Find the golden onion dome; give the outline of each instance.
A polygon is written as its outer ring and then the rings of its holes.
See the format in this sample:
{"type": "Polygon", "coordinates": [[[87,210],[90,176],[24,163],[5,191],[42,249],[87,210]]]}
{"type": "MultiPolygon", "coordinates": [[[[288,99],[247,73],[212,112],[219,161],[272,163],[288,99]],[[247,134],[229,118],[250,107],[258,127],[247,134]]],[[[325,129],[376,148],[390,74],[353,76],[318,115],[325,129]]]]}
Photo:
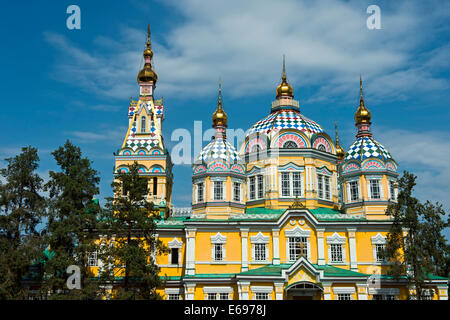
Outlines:
{"type": "Polygon", "coordinates": [[[285,68],[285,58],[283,55],[283,67],[282,82],[277,86],[276,91],[276,97],[277,99],[281,97],[289,97],[293,98],[294,97],[293,92],[293,88],[287,81],[286,73],[285,68]]]}
{"type": "Polygon", "coordinates": [[[362,79],[360,76],[360,104],[355,114],[354,118],[357,125],[360,124],[370,124],[371,116],[371,112],[365,107],[364,103],[362,85],[362,79]]]}
{"type": "Polygon", "coordinates": [[[150,31],[150,25],[148,25],[148,29],[147,42],[146,47],[143,53],[144,58],[145,62],[144,66],[139,72],[137,77],[137,81],[140,82],[148,82],[152,81],[156,83],[158,79],[157,73],[153,70],[151,64],[151,60],[153,56],[153,52],[151,48],[150,31]]]}
{"type": "Polygon", "coordinates": [[[155,83],[157,82],[158,78],[158,76],[156,72],[152,69],[151,65],[147,65],[147,63],[139,72],[137,77],[137,81],[140,82],[148,82],[152,81],[155,83]]]}
{"type": "Polygon", "coordinates": [[[345,151],[344,150],[340,145],[338,141],[336,143],[336,155],[338,158],[339,159],[343,159],[345,155],[345,151]]]}
{"type": "Polygon", "coordinates": [[[222,105],[221,86],[221,82],[219,78],[219,91],[218,102],[218,106],[217,108],[213,114],[212,119],[213,123],[213,127],[220,126],[222,126],[227,127],[227,123],[228,119],[226,112],[223,110],[222,105]]]}

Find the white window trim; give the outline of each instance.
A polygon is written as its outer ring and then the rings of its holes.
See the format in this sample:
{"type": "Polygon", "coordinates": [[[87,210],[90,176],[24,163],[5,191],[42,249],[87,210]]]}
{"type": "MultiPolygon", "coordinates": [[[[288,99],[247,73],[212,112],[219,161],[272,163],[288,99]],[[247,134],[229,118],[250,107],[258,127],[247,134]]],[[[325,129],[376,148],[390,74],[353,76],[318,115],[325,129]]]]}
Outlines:
{"type": "Polygon", "coordinates": [[[373,200],[377,200],[379,201],[384,200],[383,187],[383,181],[381,177],[377,176],[368,176],[367,179],[367,187],[368,199],[373,200]],[[372,198],[371,190],[370,186],[370,182],[371,180],[375,180],[378,181],[379,192],[380,194],[380,198],[372,198]]]}
{"type": "Polygon", "coordinates": [[[252,245],[252,253],[251,251],[252,257],[252,261],[264,263],[268,262],[269,252],[269,248],[270,236],[264,236],[260,231],[257,235],[253,236],[250,237],[250,238],[252,245]],[[265,246],[265,255],[266,259],[264,260],[256,260],[256,255],[255,244],[264,244],[265,246]]]}
{"type": "Polygon", "coordinates": [[[352,294],[356,292],[355,288],[353,287],[333,287],[333,293],[337,294],[342,293],[348,293],[352,294]]]}
{"type": "Polygon", "coordinates": [[[256,300],[256,293],[264,293],[268,294],[268,300],[272,300],[273,288],[274,287],[268,286],[251,286],[252,296],[252,300],[256,300]]]}
{"type": "Polygon", "coordinates": [[[384,263],[386,262],[377,261],[376,246],[377,244],[382,245],[386,245],[387,241],[387,237],[382,236],[380,233],[376,233],[378,234],[372,237],[371,236],[371,240],[373,251],[373,262],[377,264],[384,263]]]}
{"type": "Polygon", "coordinates": [[[300,173],[300,177],[301,179],[300,183],[301,189],[300,187],[301,193],[300,197],[304,197],[305,195],[305,176],[303,168],[302,170],[279,170],[279,179],[278,183],[279,193],[279,198],[293,198],[295,197],[293,193],[294,186],[293,185],[293,173],[300,173]],[[282,187],[282,173],[289,173],[289,195],[287,196],[283,196],[282,187]]]}
{"type": "Polygon", "coordinates": [[[358,202],[362,200],[361,187],[361,185],[359,179],[355,178],[356,179],[349,179],[347,182],[347,202],[350,203],[358,202]],[[352,182],[357,182],[358,196],[356,200],[352,200],[350,188],[350,184],[352,182]]]}
{"type": "Polygon", "coordinates": [[[300,227],[297,224],[297,226],[291,229],[289,229],[285,230],[286,246],[286,261],[293,262],[296,260],[290,260],[289,251],[289,238],[294,237],[306,237],[307,239],[307,260],[311,260],[311,243],[310,245],[311,231],[309,230],[304,230],[300,227]]]}
{"type": "Polygon", "coordinates": [[[226,243],[227,237],[220,234],[222,233],[219,232],[215,235],[210,237],[211,241],[211,258],[213,262],[221,262],[225,261],[226,257],[226,243]],[[222,260],[215,260],[215,244],[220,244],[224,245],[222,247],[223,252],[222,253],[222,260]]]}
{"type": "MultiPolygon", "coordinates": [[[[177,265],[180,265],[181,263],[181,249],[183,245],[183,242],[178,240],[176,237],[171,241],[169,242],[168,243],[169,250],[170,249],[178,249],[178,261],[177,265]]],[[[171,263],[172,259],[172,254],[171,250],[170,250],[168,259],[169,257],[168,264],[170,265],[174,265],[171,263]]]]}
{"type": "Polygon", "coordinates": [[[228,294],[228,300],[231,300],[231,297],[233,292],[233,288],[231,287],[205,287],[203,288],[204,298],[206,300],[208,300],[208,294],[216,294],[216,300],[219,300],[219,294],[222,293],[228,294]]]}
{"type": "Polygon", "coordinates": [[[328,256],[328,262],[331,264],[342,264],[346,262],[346,237],[344,236],[340,236],[336,231],[332,236],[328,236],[327,238],[328,256]],[[341,245],[342,255],[342,261],[332,261],[331,256],[331,244],[339,244],[341,245]]]}
{"type": "Polygon", "coordinates": [[[210,184],[211,194],[211,200],[214,201],[226,201],[226,178],[218,177],[214,177],[216,178],[211,178],[210,184]],[[215,200],[214,183],[215,182],[222,182],[222,199],[220,200],[215,200]]]}
{"type": "Polygon", "coordinates": [[[251,175],[247,177],[247,195],[248,201],[254,201],[264,199],[265,189],[266,185],[263,172],[259,170],[260,171],[257,171],[251,175]],[[251,178],[254,177],[255,181],[255,197],[254,199],[250,199],[250,178],[251,178]],[[262,198],[258,197],[259,193],[260,193],[258,181],[258,176],[262,176],[262,198]]]}
{"type": "Polygon", "coordinates": [[[330,201],[332,200],[333,192],[333,183],[332,179],[333,173],[331,172],[325,167],[325,168],[320,169],[320,173],[319,171],[318,173],[316,168],[316,179],[317,191],[317,195],[318,199],[330,201]],[[325,197],[326,192],[325,191],[325,179],[322,179],[323,193],[323,197],[319,198],[319,183],[318,185],[319,180],[319,176],[326,177],[330,178],[329,179],[329,193],[330,197],[328,198],[325,197]]]}
{"type": "Polygon", "coordinates": [[[167,300],[169,300],[169,294],[176,294],[178,295],[178,299],[182,301],[181,296],[183,293],[183,289],[181,288],[165,288],[166,301],[167,300]]]}

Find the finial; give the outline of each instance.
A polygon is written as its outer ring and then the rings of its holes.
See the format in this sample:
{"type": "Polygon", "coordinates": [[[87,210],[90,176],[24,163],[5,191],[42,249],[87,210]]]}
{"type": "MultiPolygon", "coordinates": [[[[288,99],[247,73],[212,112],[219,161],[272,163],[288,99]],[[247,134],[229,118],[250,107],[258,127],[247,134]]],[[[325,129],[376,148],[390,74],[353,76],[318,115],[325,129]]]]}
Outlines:
{"type": "Polygon", "coordinates": [[[146,47],[144,50],[143,54],[145,62],[143,69],[139,72],[137,79],[138,83],[143,82],[148,82],[153,81],[154,84],[156,84],[158,76],[157,76],[156,72],[152,69],[151,62],[153,56],[153,52],[151,48],[151,41],[150,24],[148,24],[147,35],[147,40],[146,47]]]}
{"type": "Polygon", "coordinates": [[[219,86],[218,101],[218,107],[221,108],[222,101],[221,86],[221,77],[219,77],[219,86]]]}
{"type": "Polygon", "coordinates": [[[276,97],[277,99],[281,97],[288,97],[293,98],[293,89],[291,85],[287,82],[286,70],[285,63],[285,55],[283,55],[283,64],[282,79],[281,83],[277,86],[276,93],[276,97]]]}
{"type": "Polygon", "coordinates": [[[335,120],[335,126],[336,144],[336,154],[339,160],[344,158],[345,154],[345,152],[341,146],[339,142],[338,133],[337,124],[337,120],[335,120]]]}
{"type": "Polygon", "coordinates": [[[363,94],[362,81],[362,77],[360,73],[360,98],[363,102],[363,94]]]}
{"type": "Polygon", "coordinates": [[[370,111],[365,107],[364,102],[363,94],[362,81],[362,77],[360,73],[360,103],[358,108],[355,114],[355,121],[356,125],[363,124],[369,124],[370,126],[371,115],[370,111]]]}
{"type": "Polygon", "coordinates": [[[221,79],[219,76],[219,90],[218,97],[217,108],[213,115],[212,120],[213,118],[213,127],[220,126],[228,127],[227,126],[227,115],[223,109],[222,107],[222,103],[221,84],[221,79]]]}

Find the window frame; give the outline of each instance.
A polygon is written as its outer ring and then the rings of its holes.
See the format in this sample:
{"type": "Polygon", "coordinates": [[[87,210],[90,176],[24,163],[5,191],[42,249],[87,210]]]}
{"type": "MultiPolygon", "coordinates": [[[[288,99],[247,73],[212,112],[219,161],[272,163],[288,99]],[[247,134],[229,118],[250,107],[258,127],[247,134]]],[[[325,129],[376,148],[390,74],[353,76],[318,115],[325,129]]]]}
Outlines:
{"type": "Polygon", "coordinates": [[[305,182],[304,175],[304,170],[293,170],[291,171],[280,171],[279,180],[279,198],[293,198],[297,197],[301,198],[304,197],[305,192],[304,187],[305,189],[304,182],[305,182]],[[296,191],[301,191],[298,195],[296,191]],[[294,176],[298,178],[299,179],[295,179],[294,176]]]}

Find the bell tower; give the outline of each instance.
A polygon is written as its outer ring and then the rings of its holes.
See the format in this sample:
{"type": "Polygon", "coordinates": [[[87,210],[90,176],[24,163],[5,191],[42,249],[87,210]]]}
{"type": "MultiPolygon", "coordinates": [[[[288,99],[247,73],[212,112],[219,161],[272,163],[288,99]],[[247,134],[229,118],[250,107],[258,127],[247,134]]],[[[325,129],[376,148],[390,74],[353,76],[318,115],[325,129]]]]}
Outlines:
{"type": "Polygon", "coordinates": [[[173,186],[172,163],[169,153],[165,146],[162,134],[162,125],[164,118],[164,107],[162,98],[159,100],[155,99],[154,92],[158,78],[157,74],[152,67],[152,62],[153,52],[151,48],[150,25],[148,25],[147,43],[143,53],[145,64],[138,74],[137,79],[140,89],[139,99],[134,101],[131,97],[128,109],[128,119],[129,126],[121,148],[114,153],[115,159],[114,173],[124,172],[128,172],[129,166],[136,161],[139,165],[139,174],[144,178],[148,180],[148,200],[154,203],[155,207],[160,210],[161,216],[167,217],[170,216],[172,184],[173,186]]]}

